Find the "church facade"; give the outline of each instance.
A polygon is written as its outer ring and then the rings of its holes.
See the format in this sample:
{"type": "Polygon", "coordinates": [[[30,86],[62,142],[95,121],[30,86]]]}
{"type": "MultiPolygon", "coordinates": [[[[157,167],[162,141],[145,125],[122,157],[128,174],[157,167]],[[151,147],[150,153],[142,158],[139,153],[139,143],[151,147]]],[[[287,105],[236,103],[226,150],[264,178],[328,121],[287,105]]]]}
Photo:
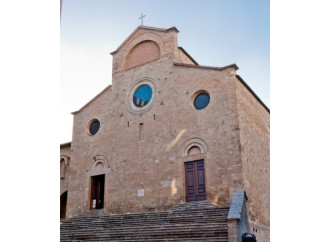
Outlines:
{"type": "Polygon", "coordinates": [[[238,68],[235,64],[222,67],[212,67],[199,65],[183,48],[177,45],[178,30],[174,27],[167,29],[140,26],[111,54],[113,58],[112,83],[78,111],[74,112],[72,143],[61,144],[61,217],[73,217],[92,210],[101,210],[105,213],[135,213],[166,210],[181,203],[204,200],[221,207],[230,207],[235,190],[244,190],[246,195],[246,206],[250,230],[256,234],[259,241],[269,241],[269,164],[269,110],[236,72],[238,68]]]}

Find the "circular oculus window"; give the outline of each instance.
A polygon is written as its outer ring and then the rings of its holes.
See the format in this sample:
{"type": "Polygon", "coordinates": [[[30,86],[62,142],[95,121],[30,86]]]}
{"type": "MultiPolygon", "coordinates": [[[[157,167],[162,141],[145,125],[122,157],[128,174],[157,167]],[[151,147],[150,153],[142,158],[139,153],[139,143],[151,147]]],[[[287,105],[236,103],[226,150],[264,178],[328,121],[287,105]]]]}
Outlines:
{"type": "Polygon", "coordinates": [[[139,114],[143,113],[147,111],[153,106],[155,98],[157,92],[157,88],[153,80],[149,78],[142,78],[133,83],[132,86],[131,86],[127,95],[127,105],[130,112],[134,114],[139,114]]]}
{"type": "Polygon", "coordinates": [[[133,98],[133,102],[136,107],[143,107],[149,103],[151,99],[152,95],[152,90],[150,86],[148,85],[142,85],[138,87],[134,93],[133,98]]]}
{"type": "Polygon", "coordinates": [[[207,107],[210,101],[210,97],[208,93],[206,92],[201,92],[199,93],[195,96],[193,104],[196,109],[199,110],[203,109],[207,107]]]}
{"type": "Polygon", "coordinates": [[[99,130],[100,126],[100,122],[97,120],[93,120],[90,125],[89,128],[89,132],[91,135],[95,135],[99,130]]]}

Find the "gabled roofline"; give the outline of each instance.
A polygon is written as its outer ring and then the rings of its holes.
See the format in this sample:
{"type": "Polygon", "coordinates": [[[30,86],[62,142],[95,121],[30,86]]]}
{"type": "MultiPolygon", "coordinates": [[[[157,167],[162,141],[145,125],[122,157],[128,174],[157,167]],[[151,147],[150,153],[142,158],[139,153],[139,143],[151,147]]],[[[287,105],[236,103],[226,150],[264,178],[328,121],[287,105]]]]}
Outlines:
{"type": "Polygon", "coordinates": [[[174,65],[177,66],[191,67],[196,68],[209,69],[218,70],[222,70],[230,68],[235,68],[233,69],[237,70],[239,69],[237,65],[235,64],[228,65],[223,67],[219,67],[205,66],[199,65],[187,64],[174,62],[174,65]]]}
{"type": "Polygon", "coordinates": [[[176,30],[174,31],[179,32],[179,30],[174,26],[168,29],[159,28],[146,26],[140,25],[139,25],[122,43],[116,50],[110,53],[112,55],[116,54],[119,50],[128,40],[132,36],[140,29],[145,29],[154,30],[158,31],[167,32],[171,30],[176,30]]]}
{"type": "MultiPolygon", "coordinates": [[[[219,70],[223,70],[229,68],[233,68],[236,70],[238,70],[239,69],[237,65],[235,64],[228,65],[223,67],[217,67],[205,66],[188,64],[178,63],[175,62],[174,65],[176,66],[180,66],[197,68],[208,69],[219,70]]],[[[270,113],[270,110],[262,101],[256,94],[242,78],[238,75],[236,75],[237,79],[243,84],[264,108],[270,113]]]]}
{"type": "Polygon", "coordinates": [[[191,59],[196,65],[200,65],[186,52],[183,48],[184,47],[178,47],[179,49],[183,51],[185,55],[191,59]]]}
{"type": "Polygon", "coordinates": [[[112,85],[108,85],[107,87],[98,94],[92,99],[77,111],[72,112],[71,114],[75,115],[76,114],[80,112],[80,111],[86,107],[91,103],[102,94],[108,89],[112,87],[112,85]]]}
{"type": "Polygon", "coordinates": [[[257,100],[270,114],[270,110],[262,101],[256,94],[248,85],[239,75],[236,75],[237,79],[244,85],[257,100]]]}

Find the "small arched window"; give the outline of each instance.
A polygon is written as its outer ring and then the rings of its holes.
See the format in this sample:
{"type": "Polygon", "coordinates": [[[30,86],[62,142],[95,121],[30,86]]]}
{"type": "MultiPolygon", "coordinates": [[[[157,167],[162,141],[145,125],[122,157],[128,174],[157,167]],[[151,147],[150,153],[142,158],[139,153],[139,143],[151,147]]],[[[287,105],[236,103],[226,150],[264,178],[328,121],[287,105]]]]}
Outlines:
{"type": "Polygon", "coordinates": [[[60,177],[63,178],[65,177],[66,169],[65,159],[63,157],[60,161],[60,177]]]}
{"type": "Polygon", "coordinates": [[[197,146],[192,146],[188,151],[188,156],[197,155],[197,154],[201,154],[201,151],[199,147],[197,146]]]}

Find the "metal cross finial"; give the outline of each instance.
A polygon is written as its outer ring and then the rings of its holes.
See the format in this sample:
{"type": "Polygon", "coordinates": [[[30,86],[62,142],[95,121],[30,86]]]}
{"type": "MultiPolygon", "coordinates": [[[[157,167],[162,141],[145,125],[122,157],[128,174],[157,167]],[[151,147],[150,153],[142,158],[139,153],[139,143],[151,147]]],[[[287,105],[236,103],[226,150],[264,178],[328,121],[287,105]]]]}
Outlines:
{"type": "Polygon", "coordinates": [[[138,18],[141,19],[141,25],[143,25],[143,18],[146,16],[143,14],[140,15],[142,16],[138,18]]]}

